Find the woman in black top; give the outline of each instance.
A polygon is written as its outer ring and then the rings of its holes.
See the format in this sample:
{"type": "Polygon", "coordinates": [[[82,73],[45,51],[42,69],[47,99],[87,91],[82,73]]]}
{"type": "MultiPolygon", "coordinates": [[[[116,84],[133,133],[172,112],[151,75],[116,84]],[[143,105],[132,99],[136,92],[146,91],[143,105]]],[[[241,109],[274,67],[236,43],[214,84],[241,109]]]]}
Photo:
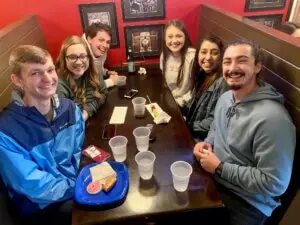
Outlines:
{"type": "Polygon", "coordinates": [[[202,140],[206,137],[213,119],[215,106],[221,94],[228,90],[226,82],[223,79],[221,73],[221,62],[224,49],[224,46],[222,42],[217,36],[209,35],[204,38],[197,49],[194,62],[193,75],[193,87],[192,98],[187,105],[183,112],[186,117],[186,121],[195,141],[202,140]]]}

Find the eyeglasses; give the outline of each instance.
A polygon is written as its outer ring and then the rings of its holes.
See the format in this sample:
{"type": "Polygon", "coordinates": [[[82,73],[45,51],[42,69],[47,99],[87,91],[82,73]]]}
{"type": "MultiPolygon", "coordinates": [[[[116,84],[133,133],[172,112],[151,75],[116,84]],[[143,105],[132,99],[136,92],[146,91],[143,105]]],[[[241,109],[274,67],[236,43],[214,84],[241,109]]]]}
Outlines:
{"type": "Polygon", "coordinates": [[[84,54],[77,55],[73,54],[67,56],[66,57],[69,61],[73,63],[77,62],[77,61],[79,58],[81,62],[84,62],[88,60],[88,55],[84,54]]]}

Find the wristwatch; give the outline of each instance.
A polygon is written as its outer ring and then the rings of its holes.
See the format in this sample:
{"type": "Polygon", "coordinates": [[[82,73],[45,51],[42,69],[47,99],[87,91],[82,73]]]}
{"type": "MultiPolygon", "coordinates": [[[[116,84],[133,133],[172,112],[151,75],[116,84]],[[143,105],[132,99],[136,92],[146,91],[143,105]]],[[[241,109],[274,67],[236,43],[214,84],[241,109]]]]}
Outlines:
{"type": "Polygon", "coordinates": [[[221,177],[224,164],[224,162],[220,162],[220,163],[216,169],[215,170],[214,174],[220,177],[221,177]]]}

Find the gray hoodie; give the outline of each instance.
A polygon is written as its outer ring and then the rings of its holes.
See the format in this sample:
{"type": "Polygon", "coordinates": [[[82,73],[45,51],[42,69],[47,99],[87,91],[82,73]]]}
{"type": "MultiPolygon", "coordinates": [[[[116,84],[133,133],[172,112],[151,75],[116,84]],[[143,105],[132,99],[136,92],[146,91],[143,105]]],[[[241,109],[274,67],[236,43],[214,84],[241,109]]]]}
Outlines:
{"type": "Polygon", "coordinates": [[[283,194],[288,186],[290,180],[292,169],[296,139],[295,128],[288,113],[283,105],[283,96],[279,93],[269,84],[261,82],[258,91],[248,96],[239,103],[235,103],[232,91],[228,91],[221,96],[216,106],[214,120],[206,140],[213,145],[213,150],[219,159],[225,163],[220,177],[215,176],[216,181],[220,183],[258,209],[267,216],[270,216],[273,210],[279,205],[279,196],[283,194]]]}

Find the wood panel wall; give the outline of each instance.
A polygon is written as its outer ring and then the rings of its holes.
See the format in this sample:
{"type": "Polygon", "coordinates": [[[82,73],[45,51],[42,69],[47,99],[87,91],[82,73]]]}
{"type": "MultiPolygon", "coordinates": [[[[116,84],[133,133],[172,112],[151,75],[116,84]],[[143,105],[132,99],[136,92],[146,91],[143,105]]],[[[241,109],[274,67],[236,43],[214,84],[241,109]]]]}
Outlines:
{"type": "Polygon", "coordinates": [[[260,44],[264,51],[265,58],[264,67],[262,73],[262,78],[275,87],[285,96],[285,105],[291,116],[297,129],[297,143],[295,160],[294,162],[293,177],[288,190],[282,198],[282,206],[275,211],[267,224],[277,224],[287,209],[299,188],[299,181],[298,174],[300,161],[299,157],[300,106],[300,41],[276,30],[265,26],[256,22],[227,11],[225,11],[211,5],[201,5],[200,10],[199,35],[198,42],[205,36],[211,33],[220,37],[226,45],[236,39],[249,39],[254,40],[260,44]]]}
{"type": "Polygon", "coordinates": [[[47,49],[46,42],[39,23],[36,15],[29,15],[11,24],[6,26],[0,30],[0,110],[9,103],[11,90],[12,90],[13,86],[10,80],[10,76],[11,72],[8,64],[9,56],[12,50],[16,47],[20,45],[29,44],[38,46],[47,49]]]}

